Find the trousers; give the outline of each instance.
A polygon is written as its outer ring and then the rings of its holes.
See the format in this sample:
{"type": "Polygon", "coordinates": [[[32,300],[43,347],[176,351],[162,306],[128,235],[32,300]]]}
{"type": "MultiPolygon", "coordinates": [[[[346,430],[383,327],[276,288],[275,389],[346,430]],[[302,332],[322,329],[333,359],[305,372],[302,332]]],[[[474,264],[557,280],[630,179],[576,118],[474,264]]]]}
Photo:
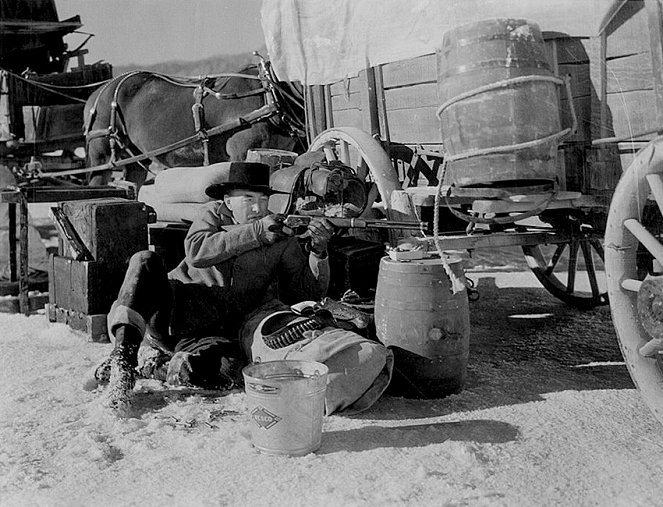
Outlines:
{"type": "Polygon", "coordinates": [[[187,380],[191,384],[206,387],[214,386],[223,358],[238,358],[242,354],[235,335],[247,303],[233,297],[227,288],[170,280],[161,258],[152,251],[141,251],[132,256],[117,298],[108,314],[108,330],[117,347],[121,345],[138,346],[145,336],[148,344],[171,356],[178,353],[186,354],[187,380]],[[129,326],[138,332],[121,333],[122,344],[118,343],[116,332],[120,326],[129,326]],[[127,344],[127,339],[135,342],[127,344]]]}

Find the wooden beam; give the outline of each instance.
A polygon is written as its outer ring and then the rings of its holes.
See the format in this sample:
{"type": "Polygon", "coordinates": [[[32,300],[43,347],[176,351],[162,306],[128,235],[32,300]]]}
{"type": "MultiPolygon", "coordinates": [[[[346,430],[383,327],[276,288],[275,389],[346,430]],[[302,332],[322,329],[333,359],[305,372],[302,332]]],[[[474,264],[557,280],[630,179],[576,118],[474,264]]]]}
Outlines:
{"type": "Polygon", "coordinates": [[[308,133],[310,137],[309,142],[326,129],[325,97],[324,94],[323,86],[319,85],[310,85],[308,88],[308,92],[306,98],[308,133]]]}
{"type": "Polygon", "coordinates": [[[663,128],[663,15],[660,4],[658,0],[645,0],[645,7],[647,12],[649,31],[649,37],[651,48],[652,67],[654,71],[654,84],[656,113],[656,123],[663,128]]]}
{"type": "Polygon", "coordinates": [[[374,68],[370,67],[359,73],[363,130],[367,132],[372,136],[380,135],[380,125],[378,115],[378,110],[374,68]]]}

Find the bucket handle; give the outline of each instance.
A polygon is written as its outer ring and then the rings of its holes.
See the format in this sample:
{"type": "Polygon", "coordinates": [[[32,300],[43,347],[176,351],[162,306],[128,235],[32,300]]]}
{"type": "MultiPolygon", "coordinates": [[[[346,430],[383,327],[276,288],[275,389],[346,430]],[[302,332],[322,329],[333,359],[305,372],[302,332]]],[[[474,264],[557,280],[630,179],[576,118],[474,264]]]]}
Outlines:
{"type": "Polygon", "coordinates": [[[565,137],[577,131],[577,119],[571,93],[570,84],[570,77],[566,76],[564,80],[554,76],[528,75],[530,76],[521,76],[495,82],[460,94],[448,100],[439,107],[436,114],[439,120],[444,110],[456,103],[467,98],[495,89],[502,88],[513,84],[517,84],[534,81],[543,81],[552,82],[558,85],[565,84],[571,107],[572,121],[572,126],[542,138],[511,145],[491,147],[487,148],[470,150],[453,155],[445,153],[445,160],[449,162],[497,153],[506,153],[535,147],[542,144],[550,143],[554,141],[558,142],[565,137]]]}

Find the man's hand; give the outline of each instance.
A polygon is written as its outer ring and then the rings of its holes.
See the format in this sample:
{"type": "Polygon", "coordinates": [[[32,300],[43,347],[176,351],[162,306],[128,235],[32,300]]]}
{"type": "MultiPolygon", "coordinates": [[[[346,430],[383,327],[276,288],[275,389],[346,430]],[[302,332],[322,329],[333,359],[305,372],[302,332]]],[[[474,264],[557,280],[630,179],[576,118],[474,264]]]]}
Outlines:
{"type": "Polygon", "coordinates": [[[333,224],[325,218],[321,217],[315,217],[310,220],[306,233],[302,237],[310,237],[310,250],[319,255],[326,253],[327,249],[327,245],[335,230],[333,224]]]}
{"type": "Polygon", "coordinates": [[[272,215],[270,214],[255,222],[255,225],[258,236],[261,243],[270,245],[287,238],[293,236],[293,231],[283,224],[283,215],[272,215]]]}

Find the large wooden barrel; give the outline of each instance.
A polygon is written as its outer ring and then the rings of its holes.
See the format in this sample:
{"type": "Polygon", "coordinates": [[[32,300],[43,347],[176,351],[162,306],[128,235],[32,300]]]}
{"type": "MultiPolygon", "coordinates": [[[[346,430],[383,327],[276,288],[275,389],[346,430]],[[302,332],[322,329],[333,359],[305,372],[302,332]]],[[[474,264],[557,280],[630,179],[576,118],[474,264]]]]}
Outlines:
{"type": "Polygon", "coordinates": [[[438,111],[443,142],[449,154],[448,176],[457,195],[486,195],[480,189],[505,189],[525,187],[551,188],[557,175],[556,157],[560,131],[559,88],[560,80],[553,75],[540,29],[536,24],[520,19],[492,19],[458,27],[444,34],[442,47],[437,53],[438,77],[438,95],[441,105],[438,111]]]}
{"type": "MultiPolygon", "coordinates": [[[[384,344],[392,349],[395,355],[394,378],[391,393],[408,397],[439,398],[462,390],[466,377],[466,369],[469,353],[469,310],[466,290],[452,294],[451,283],[440,259],[428,259],[400,262],[385,257],[381,260],[376,291],[374,316],[377,336],[384,344]]],[[[449,258],[447,262],[458,278],[465,280],[461,259],[449,258]]]]}

